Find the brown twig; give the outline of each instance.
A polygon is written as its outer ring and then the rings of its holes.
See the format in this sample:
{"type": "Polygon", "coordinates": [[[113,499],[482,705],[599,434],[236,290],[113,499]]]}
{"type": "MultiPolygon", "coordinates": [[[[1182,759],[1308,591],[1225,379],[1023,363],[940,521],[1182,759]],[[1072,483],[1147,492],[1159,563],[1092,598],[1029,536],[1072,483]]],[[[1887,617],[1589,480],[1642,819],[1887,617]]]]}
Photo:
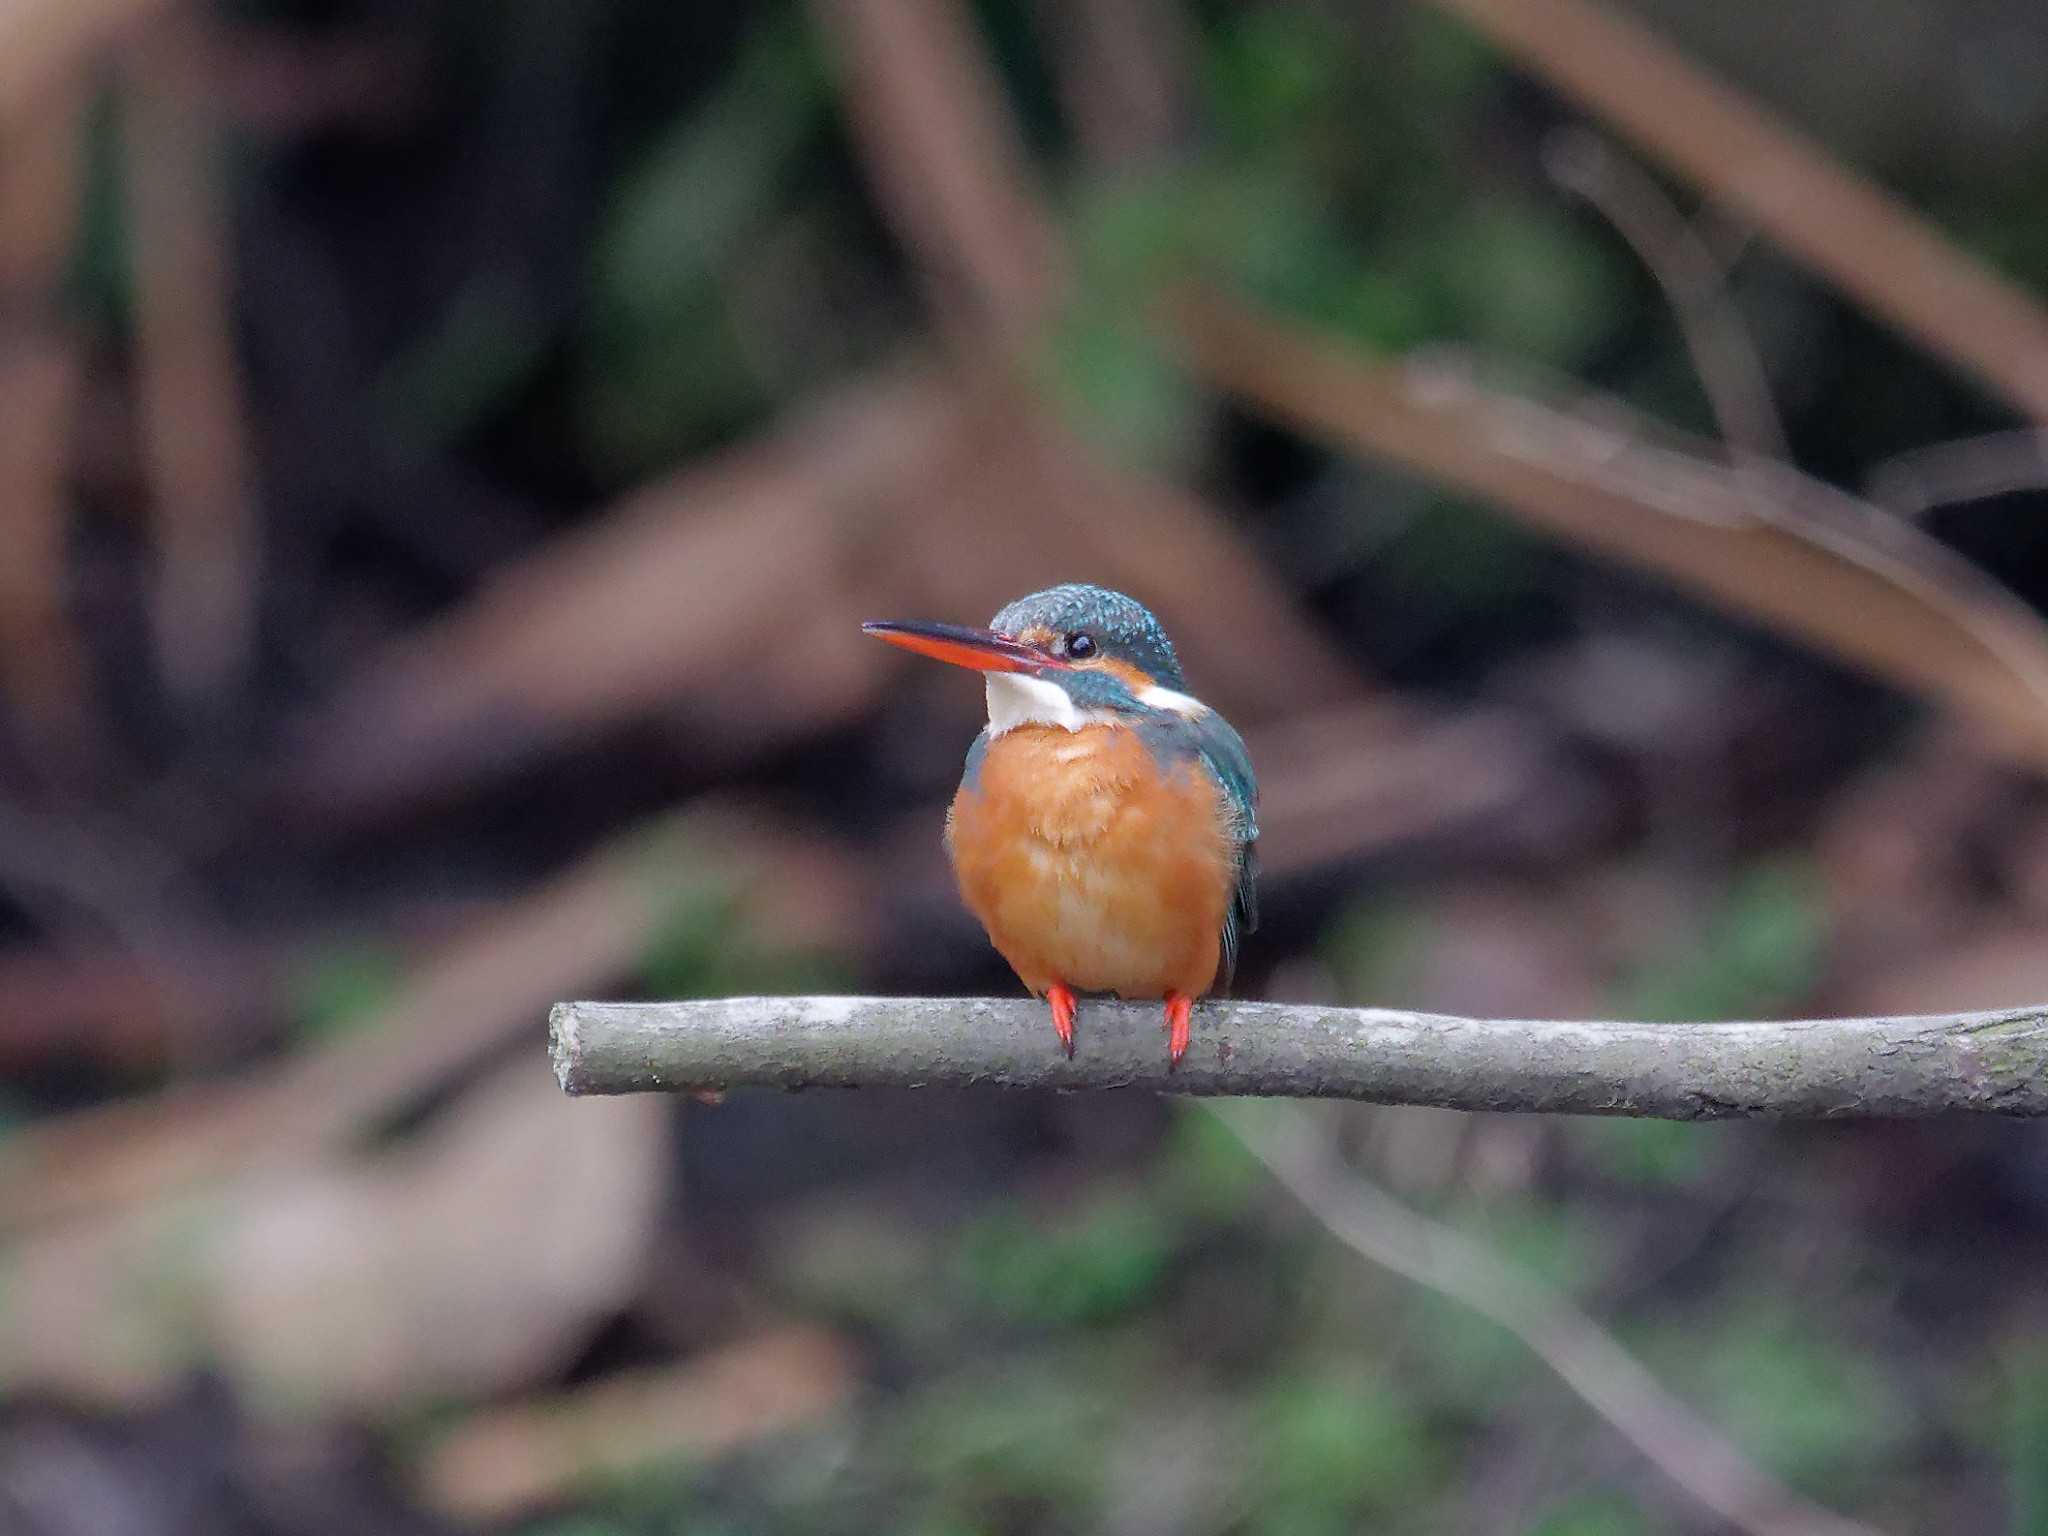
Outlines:
{"type": "Polygon", "coordinates": [[[125,30],[147,15],[167,8],[171,0],[7,0],[0,4],[0,124],[11,129],[22,117],[48,110],[44,92],[59,90],[95,55],[116,41],[125,30]]]}
{"type": "Polygon", "coordinates": [[[2029,416],[2048,422],[2048,315],[2031,295],[1975,259],[1870,181],[1845,168],[1816,143],[1728,84],[1694,65],[1648,28],[1592,0],[1435,0],[1440,7],[1465,19],[1526,66],[1725,204],[1884,319],[1985,383],[2029,416]]]}
{"type": "Polygon", "coordinates": [[[1172,150],[1191,120],[1193,73],[1197,48],[1187,13],[1169,0],[1038,0],[1033,12],[1057,70],[1063,103],[1083,156],[1096,169],[1118,169],[1155,161],[1172,150]]]}
{"type": "Polygon", "coordinates": [[[553,996],[629,973],[682,902],[714,895],[737,899],[749,929],[786,944],[857,944],[863,935],[859,907],[814,839],[778,839],[759,816],[729,816],[703,806],[629,834],[518,901],[508,902],[417,966],[373,1021],[259,1074],[235,1082],[199,1084],[44,1121],[0,1145],[0,1229],[143,1200],[261,1158],[278,1165],[317,1155],[517,1034],[553,996]]]}
{"type": "Polygon", "coordinates": [[[124,169],[134,225],[137,336],[136,377],[157,555],[151,610],[159,664],[173,693],[190,698],[217,695],[233,685],[246,664],[255,611],[259,539],[246,425],[229,305],[230,272],[219,120],[206,73],[207,55],[196,27],[175,16],[147,30],[127,52],[122,103],[124,169]]]}
{"type": "Polygon", "coordinates": [[[57,93],[0,148],[0,549],[0,687],[39,740],[75,750],[94,734],[83,655],[67,614],[65,545],[72,430],[84,372],[81,341],[62,317],[57,296],[74,237],[80,193],[85,91],[78,87],[57,93]]]}
{"type": "Polygon", "coordinates": [[[273,1037],[280,1019],[303,1007],[299,985],[345,946],[356,945],[404,964],[428,957],[460,932],[474,930],[489,918],[489,903],[444,900],[406,901],[338,935],[330,923],[309,931],[222,929],[152,933],[154,948],[142,956],[131,946],[83,936],[0,950],[0,1074],[45,1069],[53,1062],[90,1061],[120,1072],[158,1077],[193,1058],[195,1042],[216,1061],[273,1037]]]}
{"type": "MultiPolygon", "coordinates": [[[[377,656],[308,724],[291,768],[293,790],[347,819],[571,737],[636,717],[722,680],[738,683],[759,702],[779,696],[760,675],[794,614],[829,610],[900,504],[930,477],[955,421],[954,407],[930,374],[906,371],[861,378],[798,412],[759,439],[652,484],[580,530],[505,568],[471,601],[377,656]]],[[[854,670],[836,673],[842,694],[858,701],[862,677],[881,677],[881,657],[849,644],[823,653],[854,670]]]]}
{"type": "Polygon", "coordinates": [[[1324,867],[1481,823],[1529,797],[1561,793],[1560,777],[1542,741],[1507,715],[1476,711],[1454,715],[1390,701],[1296,715],[1252,731],[1248,739],[1261,774],[1260,870],[1275,875],[1324,867]]]}
{"type": "Polygon", "coordinates": [[[1308,434],[1385,457],[1600,553],[1658,573],[1900,684],[1944,701],[1993,730],[2002,748],[2036,764],[2048,762],[2048,635],[2037,616],[1972,565],[1910,525],[1788,467],[1759,460],[1733,470],[1709,447],[1656,428],[1617,402],[1589,396],[1560,405],[1487,388],[1468,368],[1418,361],[1391,365],[1213,294],[1192,293],[1177,308],[1178,329],[1192,363],[1205,378],[1308,434]]]}
{"type": "Polygon", "coordinates": [[[1869,499],[1903,516],[1917,518],[1944,506],[2048,487],[2048,428],[2024,428],[1932,444],[1900,453],[1880,462],[1865,476],[1869,499]]]}
{"type": "Polygon", "coordinates": [[[1617,230],[1656,280],[1671,307],[1725,443],[1738,456],[1790,461],[1789,450],[1762,362],[1729,297],[1723,267],[1694,226],[1680,214],[1653,179],[1588,130],[1566,129],[1554,133],[1544,146],[1544,163],[1552,179],[1590,204],[1617,230]]]}
{"type": "Polygon", "coordinates": [[[426,1495],[442,1511],[465,1522],[498,1521],[573,1493],[594,1479],[629,1473],[653,1462],[684,1457],[699,1461],[729,1453],[741,1445],[814,1419],[846,1400],[855,1385],[850,1351],[836,1336],[814,1329],[790,1328],[739,1341],[673,1368],[618,1375],[555,1397],[490,1408],[458,1423],[432,1445],[421,1470],[426,1495]]]}
{"type": "Polygon", "coordinates": [[[864,147],[864,164],[899,232],[919,257],[939,312],[970,332],[990,332],[1012,345],[1031,335],[1059,284],[1057,241],[1040,204],[1020,137],[1003,108],[1003,89],[957,0],[818,0],[817,13],[840,45],[847,82],[845,98],[864,147]]]}

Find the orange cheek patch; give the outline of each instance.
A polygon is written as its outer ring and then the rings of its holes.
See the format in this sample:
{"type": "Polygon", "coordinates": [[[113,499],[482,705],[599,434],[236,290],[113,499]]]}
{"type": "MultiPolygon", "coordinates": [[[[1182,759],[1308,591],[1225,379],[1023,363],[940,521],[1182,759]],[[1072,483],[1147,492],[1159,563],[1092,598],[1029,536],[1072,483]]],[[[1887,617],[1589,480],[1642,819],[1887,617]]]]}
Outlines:
{"type": "Polygon", "coordinates": [[[1153,684],[1153,680],[1137,667],[1120,659],[1104,658],[1099,661],[1083,664],[1086,669],[1099,670],[1118,678],[1134,695],[1153,684]]]}

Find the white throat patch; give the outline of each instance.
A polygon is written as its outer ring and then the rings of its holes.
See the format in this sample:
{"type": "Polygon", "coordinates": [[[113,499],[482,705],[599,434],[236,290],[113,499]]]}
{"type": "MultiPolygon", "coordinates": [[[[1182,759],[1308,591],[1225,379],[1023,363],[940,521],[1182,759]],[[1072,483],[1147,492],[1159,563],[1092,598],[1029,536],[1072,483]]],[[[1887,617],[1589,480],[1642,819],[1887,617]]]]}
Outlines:
{"type": "Polygon", "coordinates": [[[1108,714],[1103,711],[1085,711],[1077,707],[1067,691],[1052,681],[1015,673],[986,672],[985,684],[990,736],[998,736],[1025,724],[1043,724],[1075,732],[1087,725],[1107,722],[1108,714]]]}
{"type": "MultiPolygon", "coordinates": [[[[1055,682],[1017,673],[984,673],[990,736],[994,737],[1026,724],[1046,725],[1074,732],[1091,725],[1114,723],[1117,716],[1111,711],[1078,708],[1068,691],[1055,682]]],[[[1137,696],[1142,704],[1193,718],[1208,712],[1207,706],[1191,696],[1155,685],[1145,688],[1137,696]]]]}

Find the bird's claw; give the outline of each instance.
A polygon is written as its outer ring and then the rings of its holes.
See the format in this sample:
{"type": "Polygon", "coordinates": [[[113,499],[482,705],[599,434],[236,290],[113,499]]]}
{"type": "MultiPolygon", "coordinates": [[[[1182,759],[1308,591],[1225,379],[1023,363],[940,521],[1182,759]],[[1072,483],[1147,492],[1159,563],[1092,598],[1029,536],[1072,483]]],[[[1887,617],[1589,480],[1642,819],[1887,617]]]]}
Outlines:
{"type": "Polygon", "coordinates": [[[1169,1053],[1169,1071],[1177,1067],[1185,1055],[1190,1042],[1192,999],[1180,993],[1168,993],[1165,1007],[1165,1027],[1168,1033],[1169,1053]]]}
{"type": "Polygon", "coordinates": [[[1071,1060],[1075,1053],[1074,1027],[1076,1012],[1076,1001],[1073,991],[1063,984],[1055,984],[1048,989],[1047,997],[1051,1007],[1053,1024],[1061,1046],[1066,1056],[1071,1060]]]}

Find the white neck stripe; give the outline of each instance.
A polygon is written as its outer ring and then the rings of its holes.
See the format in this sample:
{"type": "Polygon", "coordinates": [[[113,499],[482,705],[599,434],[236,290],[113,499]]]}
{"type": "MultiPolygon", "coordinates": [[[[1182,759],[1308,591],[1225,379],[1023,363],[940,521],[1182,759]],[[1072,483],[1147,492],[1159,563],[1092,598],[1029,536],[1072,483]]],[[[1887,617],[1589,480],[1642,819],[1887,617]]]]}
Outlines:
{"type": "MultiPolygon", "coordinates": [[[[1054,681],[1022,674],[991,672],[984,674],[990,736],[995,737],[1026,724],[1047,725],[1073,732],[1092,725],[1118,723],[1116,711],[1080,708],[1066,689],[1054,681]]],[[[1151,684],[1136,694],[1137,700],[1149,708],[1168,711],[1190,719],[1209,713],[1207,705],[1187,694],[1151,684]]]]}
{"type": "Polygon", "coordinates": [[[1170,711],[1188,718],[1194,718],[1209,713],[1209,708],[1198,699],[1188,694],[1153,684],[1139,691],[1136,696],[1140,702],[1151,708],[1170,711]]]}

